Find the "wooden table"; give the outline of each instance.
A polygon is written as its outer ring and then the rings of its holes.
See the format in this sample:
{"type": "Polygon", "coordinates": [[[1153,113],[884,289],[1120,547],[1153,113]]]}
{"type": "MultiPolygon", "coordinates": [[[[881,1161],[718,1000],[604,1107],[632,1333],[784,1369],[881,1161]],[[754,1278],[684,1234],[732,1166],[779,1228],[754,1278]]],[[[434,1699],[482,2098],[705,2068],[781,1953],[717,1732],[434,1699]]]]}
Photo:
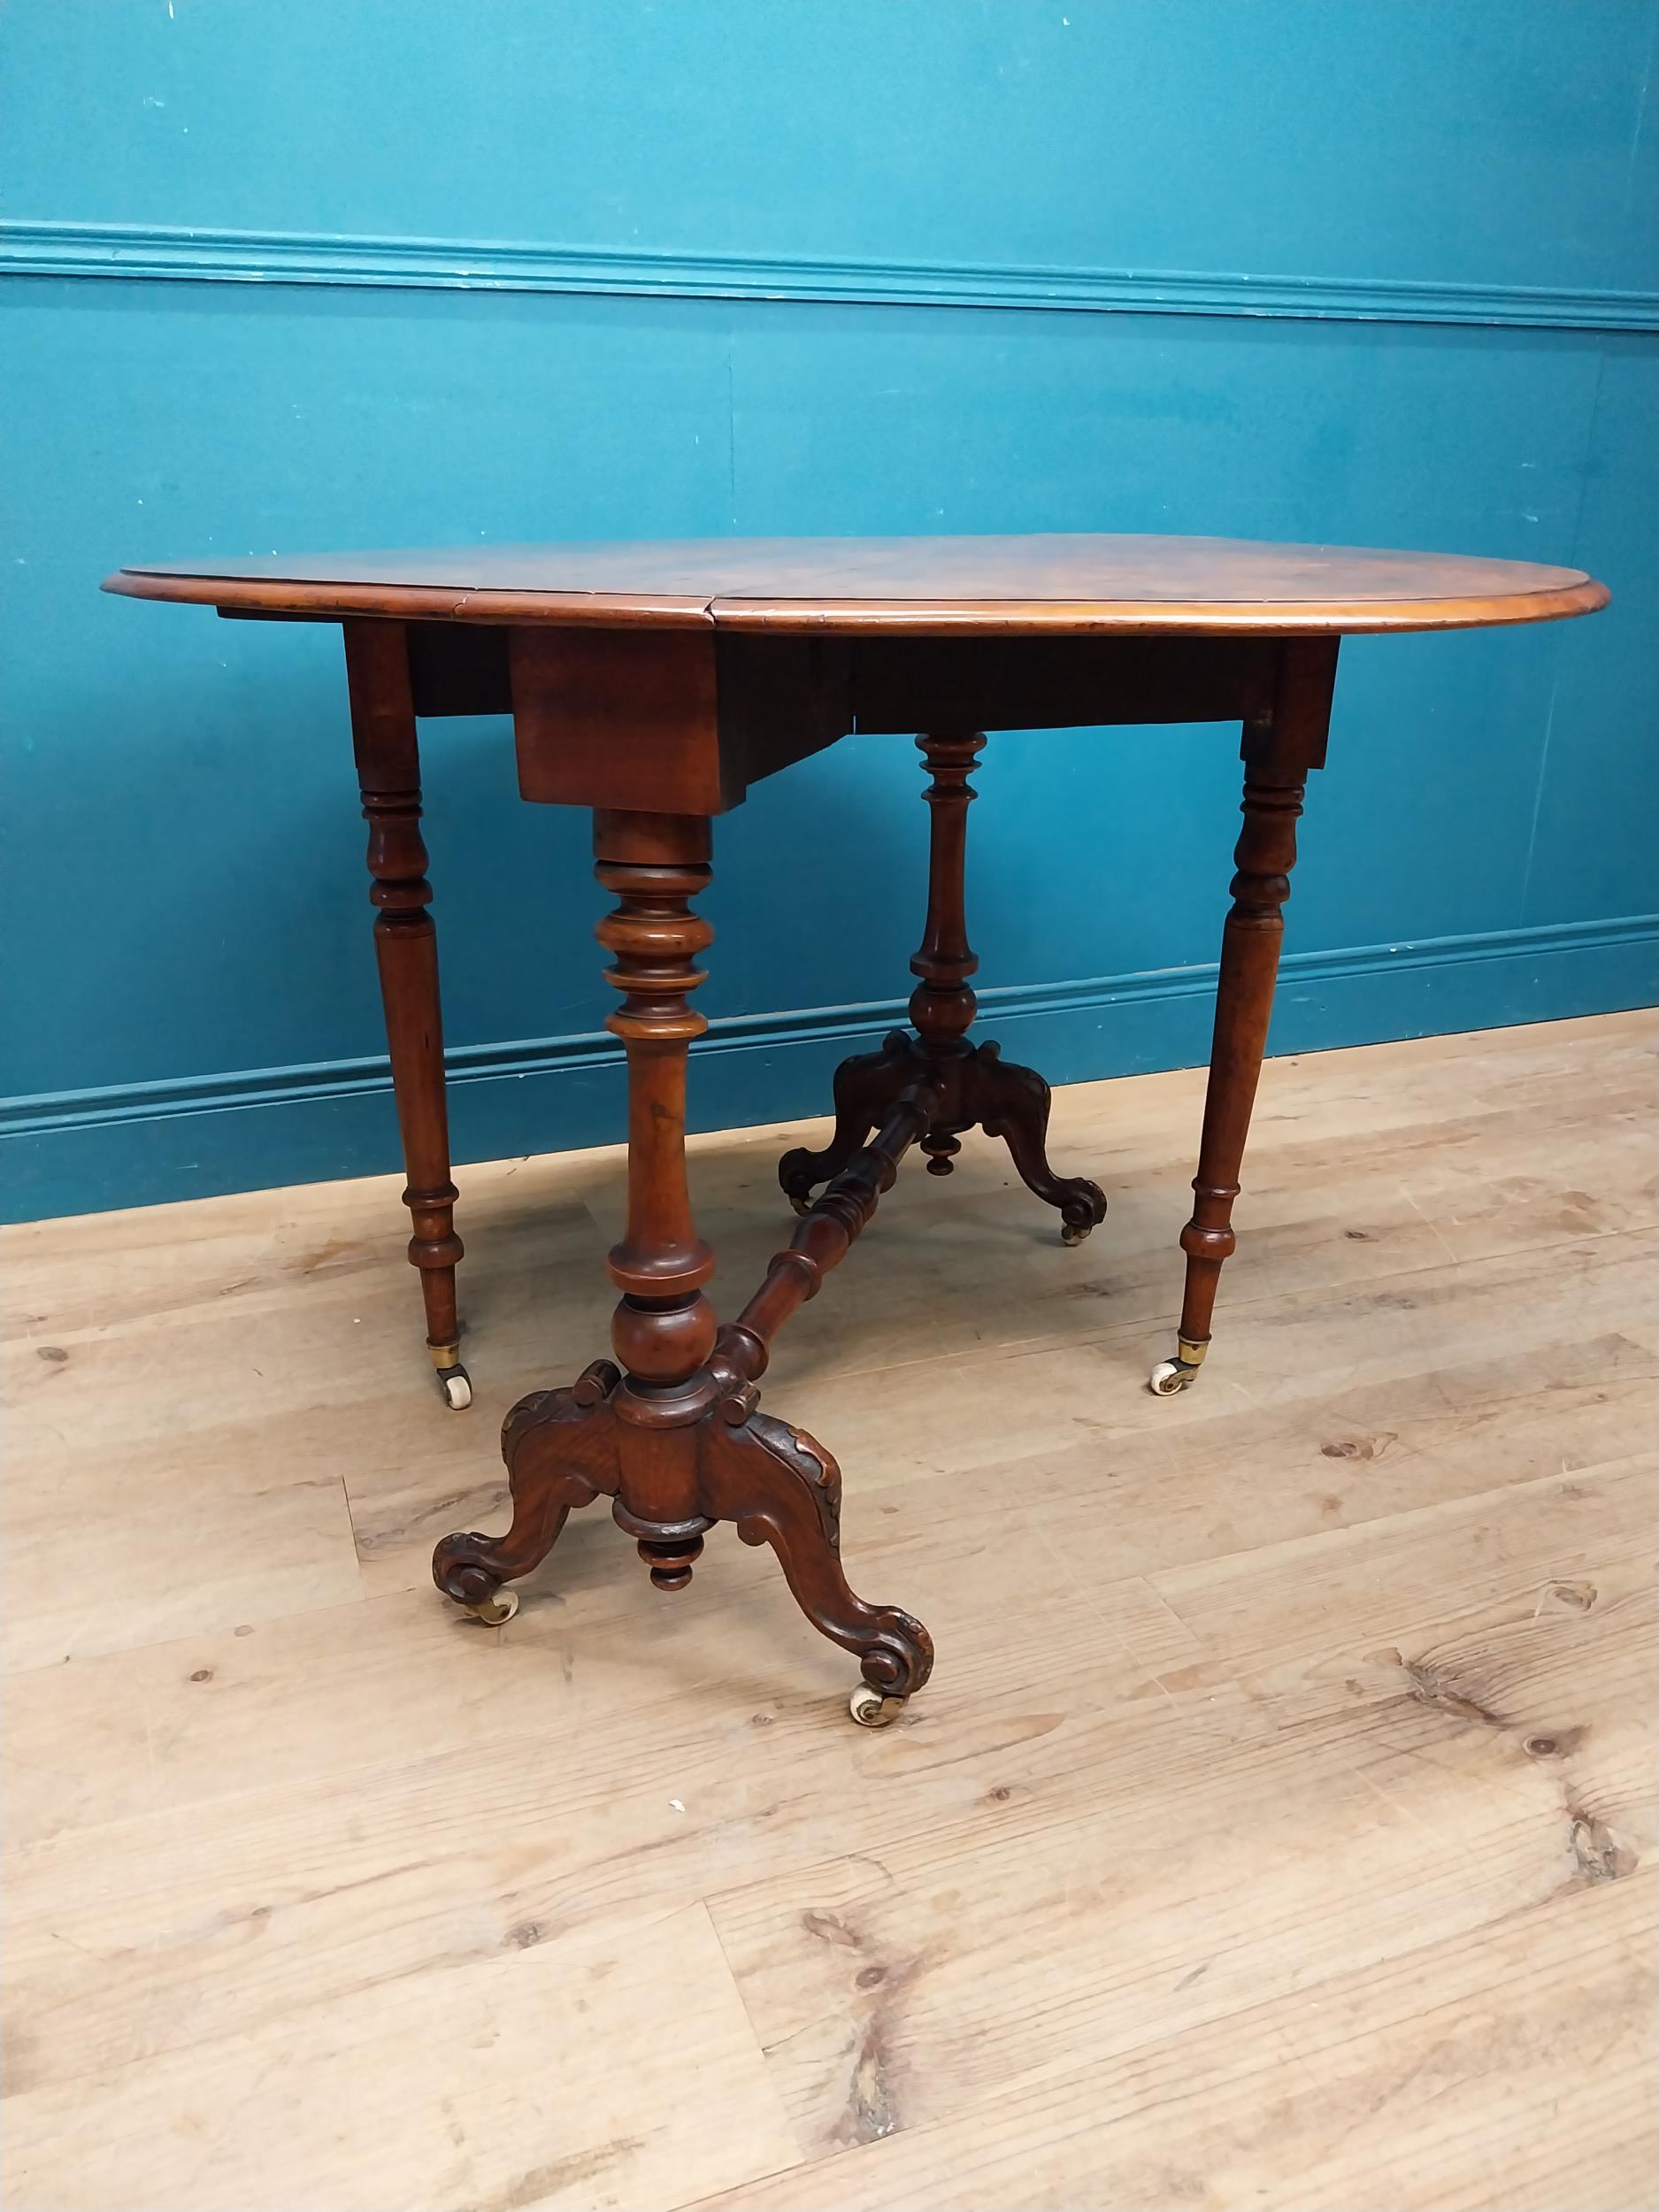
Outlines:
{"type": "Polygon", "coordinates": [[[801,1609],[862,1663],[853,1717],[879,1725],[928,1678],[933,1647],[918,1620],[853,1594],[839,1560],[840,1471],[823,1446],[759,1409],[759,1387],[777,1333],[845,1256],[913,1145],[941,1177],[971,1127],[1002,1139],[1025,1186],[1060,1213],[1062,1241],[1077,1243],[1104,1218],[1106,1197],[1091,1180],[1056,1174],[1047,1159],[1048,1084],[969,1035],[976,1009],[964,909],[964,819],[987,730],[1223,721],[1243,725],[1243,823],[1227,915],[1176,1356],[1152,1371],[1158,1393],[1187,1387],[1204,1358],[1267,1029],[1306,776],[1322,764],[1340,636],[1528,622],[1594,611],[1609,594],[1579,571],[1479,558],[1199,539],[1066,536],[563,545],[354,554],[122,569],[104,588],[133,596],[212,604],[223,614],[342,624],[390,1054],[430,1350],[449,1404],[471,1402],[461,1359],[437,965],[420,820],[418,717],[510,712],[525,798],[592,809],[597,879],[617,902],[596,927],[621,1003],[606,1024],[624,1042],[629,1074],[628,1224],[609,1264],[619,1293],[609,1358],[513,1407],[502,1434],[514,1511],[506,1535],[453,1534],[434,1553],[437,1586],[487,1620],[511,1617],[511,1590],[551,1549],[570,1510],[605,1495],[662,1589],[683,1587],[715,1523],[773,1547],[801,1609]],[[712,933],[691,903],[710,878],[711,818],[741,803],[750,784],[855,731],[921,733],[933,833],[926,917],[906,1029],[837,1071],[834,1131],[824,1149],[786,1154],[779,1178],[801,1221],[736,1318],[719,1326],[704,1289],[716,1260],[695,1230],[683,1156],[687,1045],[707,1025],[689,1003],[712,933]]]}

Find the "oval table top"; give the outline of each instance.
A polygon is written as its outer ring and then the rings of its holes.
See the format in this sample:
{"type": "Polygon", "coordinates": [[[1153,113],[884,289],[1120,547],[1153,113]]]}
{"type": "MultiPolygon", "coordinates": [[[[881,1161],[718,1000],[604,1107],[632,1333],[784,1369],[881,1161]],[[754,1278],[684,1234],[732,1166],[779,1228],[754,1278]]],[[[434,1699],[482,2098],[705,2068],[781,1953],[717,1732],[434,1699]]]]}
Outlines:
{"type": "Polygon", "coordinates": [[[464,547],[446,549],[331,553],[122,568],[103,588],[125,595],[211,604],[241,612],[597,626],[713,626],[733,630],[1024,634],[1321,634],[1440,629],[1542,620],[1591,612],[1608,603],[1608,589],[1578,570],[1483,557],[1197,537],[1114,534],[741,539],[464,547]]]}

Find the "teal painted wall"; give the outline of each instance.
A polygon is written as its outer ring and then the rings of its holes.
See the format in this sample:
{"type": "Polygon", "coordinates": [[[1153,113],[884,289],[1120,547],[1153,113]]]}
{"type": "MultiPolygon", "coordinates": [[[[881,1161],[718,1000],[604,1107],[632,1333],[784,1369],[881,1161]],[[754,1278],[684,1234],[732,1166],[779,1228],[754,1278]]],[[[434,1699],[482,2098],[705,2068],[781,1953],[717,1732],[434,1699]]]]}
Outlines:
{"type": "MultiPolygon", "coordinates": [[[[1659,157],[1648,96],[1657,0],[11,0],[1,18],[4,311],[5,1091],[0,1163],[13,1217],[134,1203],[395,1165],[337,637],[99,596],[98,579],[123,559],[529,536],[1139,529],[1402,544],[1574,563],[1612,583],[1615,606],[1581,625],[1346,646],[1329,770],[1311,792],[1274,1044],[1282,1050],[1593,1010],[1655,995],[1659,595],[1659,157]]],[[[1215,728],[1001,736],[978,780],[972,920],[995,1031],[1062,1080],[1201,1058],[1238,793],[1235,743],[1215,728]]],[[[693,1108],[705,1127],[818,1109],[833,1061],[887,1023],[918,927],[926,818],[909,744],[864,738],[788,771],[718,829],[712,966],[693,1108]]],[[[583,819],[518,803],[504,725],[427,726],[428,815],[461,1159],[598,1141],[618,1126],[583,819]]]]}

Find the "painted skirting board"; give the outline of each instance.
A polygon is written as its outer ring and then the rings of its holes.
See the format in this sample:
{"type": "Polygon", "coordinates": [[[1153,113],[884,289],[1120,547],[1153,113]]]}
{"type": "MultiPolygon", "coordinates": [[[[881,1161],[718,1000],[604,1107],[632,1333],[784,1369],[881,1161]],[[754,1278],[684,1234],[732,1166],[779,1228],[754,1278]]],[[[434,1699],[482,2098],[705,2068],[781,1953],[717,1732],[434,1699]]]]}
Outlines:
{"type": "MultiPolygon", "coordinates": [[[[0,1182],[5,1219],[20,1220],[396,1170],[398,1157],[388,1066],[380,1057],[12,1100],[0,1108],[0,1182]]],[[[1659,996],[1659,915],[1338,950],[1287,953],[1282,966],[1270,1048],[1277,1055],[1649,1004],[1659,996]]],[[[1217,969],[1209,965],[983,991],[976,1034],[998,1037],[1010,1057],[1027,1059],[1059,1083],[1198,1064],[1206,1056],[1217,969]]],[[[622,1053],[615,1041],[602,1033],[455,1048],[448,1054],[455,1156],[460,1162],[614,1142],[625,1129],[622,1053]]],[[[827,1111],[833,1066],[904,1018],[902,1000],[716,1020],[693,1049],[690,1125],[708,1130],[827,1111]]]]}

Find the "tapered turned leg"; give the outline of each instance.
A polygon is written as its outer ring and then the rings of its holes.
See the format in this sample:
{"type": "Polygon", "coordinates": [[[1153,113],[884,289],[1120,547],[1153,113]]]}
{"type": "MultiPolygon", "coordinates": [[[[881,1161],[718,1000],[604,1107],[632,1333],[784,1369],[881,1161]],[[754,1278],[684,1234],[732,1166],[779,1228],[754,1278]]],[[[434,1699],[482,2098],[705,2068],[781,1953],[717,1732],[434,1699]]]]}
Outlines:
{"type": "Polygon", "coordinates": [[[1179,1240],[1187,1257],[1185,1290],[1176,1359],[1159,1363],[1148,1380],[1155,1393],[1171,1395],[1191,1384],[1208,1351],[1220,1269],[1237,1246],[1231,1217],[1267,1039],[1283,932],[1282,912],[1296,855],[1295,832],[1309,772],[1323,765],[1336,658],[1336,640],[1297,641],[1284,647],[1271,714],[1245,726],[1243,826],[1235,851],[1231,909],[1225,926],[1215,1021],[1193,1215],[1179,1240]]]}
{"type": "Polygon", "coordinates": [[[457,1194],[450,1177],[436,945],[423,839],[418,746],[403,626],[391,622],[349,620],[343,625],[355,749],[364,814],[369,824],[368,854],[376,951],[407,1183],[403,1196],[413,1220],[408,1257],[420,1272],[429,1351],[446,1403],[458,1409],[471,1404],[471,1381],[460,1359],[456,1269],[465,1249],[454,1229],[453,1209],[457,1194]]]}

